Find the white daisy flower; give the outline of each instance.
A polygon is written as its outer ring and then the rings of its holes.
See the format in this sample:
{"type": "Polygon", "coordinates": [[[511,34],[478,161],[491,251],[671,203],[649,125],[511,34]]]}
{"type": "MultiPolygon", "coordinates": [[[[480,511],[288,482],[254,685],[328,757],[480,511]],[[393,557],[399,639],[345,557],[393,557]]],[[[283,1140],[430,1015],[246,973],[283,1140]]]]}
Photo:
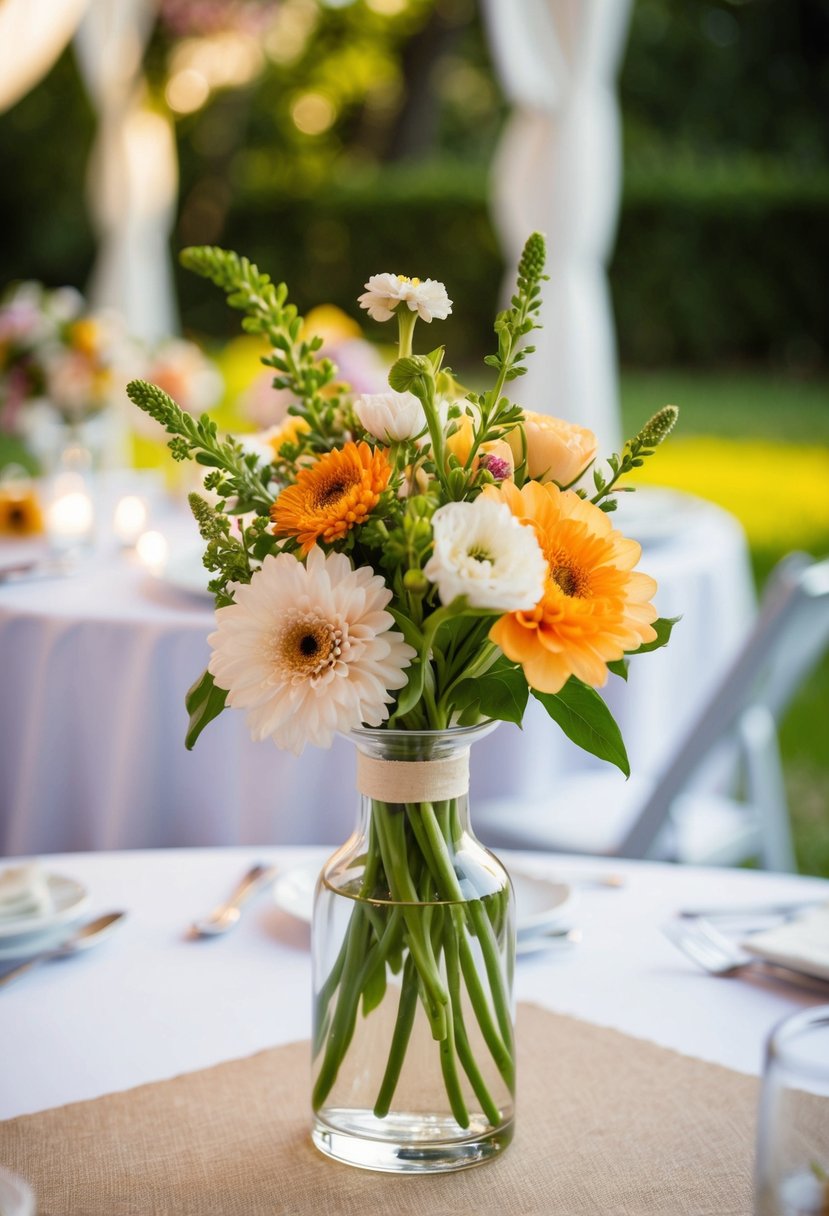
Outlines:
{"type": "Polygon", "coordinates": [[[365,285],[366,291],[357,298],[360,306],[368,311],[370,316],[377,321],[388,321],[402,303],[411,311],[416,311],[422,320],[430,323],[433,318],[444,319],[451,313],[452,303],[443,284],[431,279],[422,280],[388,273],[371,276],[365,285]]]}
{"type": "Polygon", "coordinates": [[[521,523],[503,504],[480,497],[473,502],[454,502],[440,507],[432,518],[434,545],[432,557],[424,568],[425,577],[437,585],[441,601],[445,606],[459,596],[466,596],[470,607],[510,612],[532,609],[542,597],[547,573],[547,563],[533,529],[521,523]]]}
{"type": "Polygon", "coordinates": [[[217,629],[208,639],[213,651],[208,666],[218,687],[228,690],[228,705],[247,710],[248,726],[255,741],[271,737],[278,746],[300,754],[306,744],[329,747],[336,732],[346,732],[361,725],[377,727],[388,717],[389,691],[406,685],[405,669],[416,653],[393,627],[393,616],[384,610],[393,594],[369,566],[353,569],[345,554],[325,553],[316,545],[309,553],[305,566],[291,554],[267,555],[249,584],[235,585],[236,603],[216,610],[217,629]]]}
{"type": "Polygon", "coordinates": [[[425,429],[426,421],[421,402],[413,393],[390,390],[382,393],[361,395],[354,401],[354,409],[358,419],[367,432],[384,443],[413,439],[425,429]]]}

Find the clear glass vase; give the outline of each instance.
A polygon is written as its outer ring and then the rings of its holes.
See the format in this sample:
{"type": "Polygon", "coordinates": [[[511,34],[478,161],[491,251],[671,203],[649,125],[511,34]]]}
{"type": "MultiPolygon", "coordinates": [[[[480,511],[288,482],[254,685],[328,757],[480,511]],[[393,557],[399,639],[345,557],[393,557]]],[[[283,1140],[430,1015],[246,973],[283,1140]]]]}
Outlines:
{"type": "Polygon", "coordinates": [[[513,895],[508,875],[498,860],[474,838],[469,822],[468,771],[470,745],[493,728],[489,726],[426,732],[363,730],[352,733],[358,752],[359,823],[353,835],[325,864],[317,887],[313,924],[314,1031],[313,1036],[313,1141],[329,1157],[365,1168],[399,1172],[438,1172],[478,1165],[503,1151],[512,1139],[514,1114],[513,974],[515,949],[513,895]]]}

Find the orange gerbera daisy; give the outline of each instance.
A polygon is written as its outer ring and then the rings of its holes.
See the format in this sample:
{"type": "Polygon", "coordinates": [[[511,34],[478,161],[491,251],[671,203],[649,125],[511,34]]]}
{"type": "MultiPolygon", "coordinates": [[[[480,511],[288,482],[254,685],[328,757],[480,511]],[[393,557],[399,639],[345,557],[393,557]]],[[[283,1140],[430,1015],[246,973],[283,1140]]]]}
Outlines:
{"type": "Polygon", "coordinates": [[[641,554],[641,545],[613,529],[609,515],[571,491],[562,491],[552,483],[529,482],[521,489],[506,481],[500,487],[487,486],[484,495],[505,502],[522,522],[533,527],[548,563],[548,576],[543,596],[532,611],[515,612],[499,618],[489,635],[510,659],[521,664],[529,684],[540,692],[558,693],[571,675],[597,688],[607,680],[607,663],[657,637],[650,624],[658,615],[650,600],[657,590],[655,580],[633,569],[641,554]]]}
{"type": "Polygon", "coordinates": [[[342,450],[334,450],[323,456],[310,467],[299,472],[295,483],[280,494],[270,510],[277,536],[293,536],[301,543],[303,555],[307,554],[320,538],[329,544],[343,536],[354,526],[362,523],[376,506],[391,476],[391,467],[383,450],[374,450],[366,443],[348,442],[342,450]]]}

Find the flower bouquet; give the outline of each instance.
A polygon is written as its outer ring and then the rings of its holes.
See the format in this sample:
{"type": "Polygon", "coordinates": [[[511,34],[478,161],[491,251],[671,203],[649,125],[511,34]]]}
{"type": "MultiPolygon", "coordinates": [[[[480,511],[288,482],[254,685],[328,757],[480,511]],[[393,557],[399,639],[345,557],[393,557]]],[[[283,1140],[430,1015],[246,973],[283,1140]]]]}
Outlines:
{"type": "Polygon", "coordinates": [[[483,1161],[509,1144],[513,1123],[514,1064],[511,990],[514,946],[511,885],[499,862],[475,840],[467,813],[469,745],[500,721],[520,723],[531,695],[573,742],[629,772],[622,736],[597,690],[612,672],[624,677],[628,658],[665,644],[673,622],[656,619],[653,579],[635,570],[641,547],[612,528],[612,514],[622,478],[652,454],[674,425],[676,408],[666,406],[602,466],[595,463],[596,439],[580,427],[522,410],[506,392],[524,371],[528,335],[536,328],[544,261],[544,239],[535,233],[525,245],[512,304],[495,321],[496,350],[485,359],[494,383],[484,392],[468,392],[445,364],[443,348],[413,354],[414,327],[447,317],[452,304],[442,283],[388,274],[372,276],[358,302],[376,320],[397,322],[399,349],[385,393],[352,394],[279,287],[245,259],[213,247],[185,250],[183,263],[224,289],[248,331],[268,338],[275,388],[293,395],[287,423],[269,438],[265,455],[219,434],[210,417],[192,418],[154,385],[134,381],[127,389],[133,401],[168,429],[173,456],[200,462],[211,497],[190,495],[217,604],[209,667],[188,692],[188,747],[226,705],[245,710],[252,735],[300,753],[308,742],[326,748],[338,732],[356,741],[361,812],[358,829],[322,870],[314,912],[314,1141],[325,1153],[355,1164],[390,1170],[453,1169],[483,1161]]]}
{"type": "Polygon", "coordinates": [[[120,319],[113,313],[88,311],[82,296],[71,287],[48,290],[38,283],[26,282],[10,290],[0,305],[0,431],[22,440],[25,447],[36,454],[45,434],[56,423],[73,437],[86,420],[102,412],[116,400],[125,377],[136,364],[135,353],[120,319]]]}

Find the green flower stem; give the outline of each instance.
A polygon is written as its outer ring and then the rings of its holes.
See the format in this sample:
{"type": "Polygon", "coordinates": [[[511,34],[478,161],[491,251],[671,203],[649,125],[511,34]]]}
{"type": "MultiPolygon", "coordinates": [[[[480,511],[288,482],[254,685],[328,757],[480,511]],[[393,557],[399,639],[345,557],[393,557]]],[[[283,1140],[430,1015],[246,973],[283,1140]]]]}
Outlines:
{"type": "Polygon", "coordinates": [[[497,1126],[501,1116],[475,1060],[469,1044],[463,1017],[458,945],[451,917],[444,938],[444,948],[447,976],[453,1015],[455,1041],[458,1057],[486,1116],[491,1125],[497,1126]]]}
{"type": "MultiPolygon", "coordinates": [[[[492,926],[480,899],[465,900],[449,854],[446,840],[442,832],[433,805],[423,802],[422,809],[424,828],[431,845],[437,869],[436,875],[442,898],[448,899],[461,905],[470,921],[474,932],[478,938],[490,985],[491,993],[502,1038],[507,1050],[512,1048],[511,1018],[509,1002],[499,961],[499,950],[492,926]]],[[[448,804],[444,804],[444,814],[448,814],[448,804]]]]}
{"type": "Polygon", "coordinates": [[[399,812],[395,813],[387,803],[375,802],[375,816],[378,827],[377,837],[391,893],[395,901],[404,904],[403,913],[406,924],[408,945],[423,983],[427,999],[426,1008],[434,1038],[439,1041],[446,1037],[447,1030],[446,1008],[449,999],[429,939],[424,936],[417,912],[418,897],[409,868],[403,832],[405,816],[399,812]]]}
{"type": "Polygon", "coordinates": [[[478,974],[470,946],[465,934],[465,924],[462,911],[456,910],[456,928],[461,969],[473,1009],[482,1034],[498,1069],[511,1091],[515,1089],[515,1066],[510,1049],[506,1046],[492,1017],[478,974]]]}
{"type": "Polygon", "coordinates": [[[385,1072],[374,1108],[374,1114],[381,1119],[388,1114],[405,1059],[417,1007],[419,993],[416,972],[412,956],[410,954],[404,966],[398,1010],[385,1072]]]}
{"type": "Polygon", "coordinates": [[[413,332],[418,316],[417,311],[410,310],[406,304],[400,304],[396,310],[398,325],[398,333],[399,349],[398,358],[409,357],[412,353],[413,332]]]}
{"type": "Polygon", "coordinates": [[[317,1109],[322,1105],[336,1079],[338,1071],[352,1038],[362,987],[363,968],[361,964],[367,950],[369,927],[360,907],[356,905],[350,923],[342,979],[335,1011],[327,1037],[325,1056],[315,1083],[312,1096],[313,1108],[317,1109]]]}

